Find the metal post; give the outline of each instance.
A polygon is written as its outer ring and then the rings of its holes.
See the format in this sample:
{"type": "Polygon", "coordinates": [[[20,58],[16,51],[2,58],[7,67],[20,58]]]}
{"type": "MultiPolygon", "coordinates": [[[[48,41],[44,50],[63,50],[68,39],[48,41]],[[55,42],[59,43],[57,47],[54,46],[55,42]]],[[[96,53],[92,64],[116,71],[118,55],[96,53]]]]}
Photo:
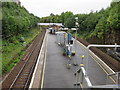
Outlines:
{"type": "Polygon", "coordinates": [[[116,84],[119,84],[119,73],[117,71],[117,79],[116,84]]]}
{"type": "Polygon", "coordinates": [[[75,39],[75,52],[76,54],[76,49],[77,37],[77,26],[76,28],[75,39]]]}
{"type": "Polygon", "coordinates": [[[89,57],[88,59],[89,55],[89,48],[87,48],[87,57],[86,66],[85,70],[86,68],[86,77],[88,74],[88,61],[89,57]]]}
{"type": "Polygon", "coordinates": [[[77,36],[78,24],[78,17],[75,17],[76,21],[75,25],[76,23],[76,29],[75,40],[75,54],[76,52],[76,46],[77,40],[77,36]]]}
{"type": "MultiPolygon", "coordinates": [[[[75,25],[76,27],[75,40],[75,55],[76,53],[76,46],[77,40],[77,36],[78,24],[78,17],[75,17],[76,21],[75,25]]],[[[77,66],[77,58],[75,61],[75,66],[77,66]]]]}
{"type": "Polygon", "coordinates": [[[117,51],[117,43],[115,43],[115,51],[117,51]]]}
{"type": "Polygon", "coordinates": [[[120,88],[120,72],[118,72],[118,88],[120,88]]]}
{"type": "MultiPolygon", "coordinates": [[[[76,53],[76,49],[77,37],[77,27],[76,29],[75,40],[75,55],[76,53]]],[[[74,62],[75,67],[77,64],[77,56],[75,61],[74,62]]]]}
{"type": "Polygon", "coordinates": [[[120,74],[119,76],[120,72],[117,72],[117,79],[116,86],[117,84],[119,89],[120,87],[120,74]]]}
{"type": "Polygon", "coordinates": [[[109,75],[107,75],[106,85],[110,83],[108,83],[109,77],[109,75]]]}

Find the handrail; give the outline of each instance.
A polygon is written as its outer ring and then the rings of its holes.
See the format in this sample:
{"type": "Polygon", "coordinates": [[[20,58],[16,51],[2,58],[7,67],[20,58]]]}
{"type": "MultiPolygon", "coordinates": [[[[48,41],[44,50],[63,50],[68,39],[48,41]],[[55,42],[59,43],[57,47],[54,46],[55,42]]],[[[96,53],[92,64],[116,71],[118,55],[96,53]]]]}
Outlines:
{"type": "Polygon", "coordinates": [[[82,76],[81,81],[78,81],[77,79],[77,81],[76,84],[73,85],[81,85],[84,89],[84,86],[81,84],[87,84],[87,87],[85,86],[85,88],[87,88],[92,86],[92,84],[88,76],[87,75],[84,67],[79,67],[81,68],[77,70],[74,74],[77,78],[78,79],[80,77],[80,72],[82,76]],[[78,84],[78,83],[79,83],[80,84],[78,84]]]}
{"type": "Polygon", "coordinates": [[[92,85],[89,78],[88,75],[86,75],[86,72],[84,67],[80,67],[74,74],[75,75],[77,80],[76,80],[77,82],[75,82],[74,86],[77,86],[77,87],[79,86],[80,89],[80,86],[81,86],[82,88],[120,88],[120,81],[119,78],[120,78],[120,72],[115,72],[115,73],[108,74],[108,76],[117,75],[117,81],[116,84],[109,84],[109,85],[92,85]],[[80,79],[78,80],[78,79],[80,79]],[[79,85],[81,85],[79,86],[79,85]],[[81,78],[80,78],[81,77],[81,78]],[[86,85],[86,86],[85,86],[86,85]]]}

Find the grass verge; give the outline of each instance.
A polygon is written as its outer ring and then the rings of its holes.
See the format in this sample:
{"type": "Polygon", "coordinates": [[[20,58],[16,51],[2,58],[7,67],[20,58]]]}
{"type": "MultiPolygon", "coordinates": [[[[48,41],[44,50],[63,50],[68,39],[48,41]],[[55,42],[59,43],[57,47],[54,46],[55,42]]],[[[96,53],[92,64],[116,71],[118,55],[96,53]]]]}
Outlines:
{"type": "Polygon", "coordinates": [[[41,32],[42,31],[37,28],[33,28],[35,29],[31,29],[30,32],[23,35],[20,35],[12,37],[10,40],[3,40],[2,43],[2,52],[1,50],[2,54],[2,59],[0,62],[1,63],[2,60],[2,74],[3,75],[7,73],[10,72],[10,71],[20,60],[25,53],[25,51],[27,47],[38,34],[41,33],[41,32]],[[23,41],[26,42],[26,46],[23,45],[23,41]],[[22,41],[21,42],[21,37],[25,39],[22,41]]]}

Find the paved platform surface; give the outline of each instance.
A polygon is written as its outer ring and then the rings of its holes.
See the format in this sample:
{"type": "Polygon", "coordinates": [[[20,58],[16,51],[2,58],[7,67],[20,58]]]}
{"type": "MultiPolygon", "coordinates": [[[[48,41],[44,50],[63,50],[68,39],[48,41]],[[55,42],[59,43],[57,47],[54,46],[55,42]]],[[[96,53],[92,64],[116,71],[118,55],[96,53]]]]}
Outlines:
{"type": "MultiPolygon", "coordinates": [[[[63,48],[59,46],[58,45],[56,42],[56,35],[54,35],[48,34],[47,40],[48,38],[47,46],[47,50],[45,70],[45,76],[43,82],[43,87],[46,88],[74,88],[74,85],[73,85],[75,82],[74,72],[80,68],[80,66],[74,66],[72,65],[70,69],[67,69],[68,58],[62,55],[63,51],[63,48]]],[[[88,64],[89,66],[88,73],[90,80],[93,85],[101,85],[106,84],[107,76],[107,75],[104,70],[105,69],[103,69],[98,65],[94,59],[94,57],[89,56],[89,64],[88,64]]],[[[83,55],[85,56],[84,60],[84,64],[86,59],[87,54],[85,48],[77,42],[76,45],[77,51],[76,49],[76,54],[73,58],[72,56],[71,64],[75,63],[80,64],[81,64],[82,59],[81,56],[83,55]]]]}

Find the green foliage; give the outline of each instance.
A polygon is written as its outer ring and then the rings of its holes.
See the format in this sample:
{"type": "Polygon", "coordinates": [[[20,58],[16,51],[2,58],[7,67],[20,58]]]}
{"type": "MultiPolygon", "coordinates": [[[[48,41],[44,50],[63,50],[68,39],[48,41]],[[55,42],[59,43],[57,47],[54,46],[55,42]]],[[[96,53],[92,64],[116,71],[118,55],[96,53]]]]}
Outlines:
{"type": "MultiPolygon", "coordinates": [[[[50,16],[41,18],[41,22],[53,22],[51,23],[59,22],[64,24],[64,27],[70,28],[74,28],[75,26],[75,17],[78,17],[78,21],[79,25],[78,34],[79,37],[87,40],[91,40],[96,39],[96,42],[92,41],[96,44],[98,39],[100,41],[97,43],[106,44],[112,44],[116,43],[120,44],[120,35],[119,37],[120,29],[120,1],[118,2],[112,2],[110,7],[106,8],[107,9],[102,9],[98,12],[99,11],[88,13],[90,14],[77,14],[75,15],[71,12],[62,12],[61,15],[54,15],[53,12],[50,16]],[[60,21],[57,21],[58,20],[60,21]]],[[[70,32],[72,33],[74,37],[74,31],[70,32]]],[[[91,41],[90,43],[92,43],[91,41]]]]}
{"type": "Polygon", "coordinates": [[[2,17],[3,15],[2,20],[2,24],[3,22],[2,26],[3,32],[2,30],[3,38],[3,39],[7,39],[11,37],[16,35],[17,37],[17,35],[29,32],[30,29],[35,27],[37,24],[38,21],[39,23],[39,18],[35,16],[34,15],[29,13],[25,8],[20,6],[13,2],[8,2],[10,3],[6,2],[3,2],[2,5],[2,17]]]}
{"type": "MultiPolygon", "coordinates": [[[[120,2],[112,2],[110,7],[106,8],[107,9],[102,9],[98,12],[92,12],[88,14],[79,14],[75,15],[71,12],[62,12],[61,15],[54,15],[53,12],[50,16],[41,18],[41,22],[60,22],[64,24],[64,26],[70,28],[75,27],[75,19],[76,15],[78,18],[79,28],[78,33],[80,34],[79,36],[85,39],[93,37],[96,37],[100,39],[105,39],[105,33],[107,32],[112,33],[112,31],[116,32],[117,33],[117,31],[120,31],[120,2]],[[60,21],[57,21],[58,20],[60,21]]],[[[118,38],[118,42],[119,40],[119,39],[118,35],[116,34],[114,37],[118,38]]]]}
{"type": "MultiPolygon", "coordinates": [[[[32,14],[31,14],[23,7],[13,2],[3,2],[2,5],[2,36],[3,38],[2,43],[3,41],[2,46],[2,50],[0,50],[1,53],[2,51],[2,60],[0,60],[0,64],[2,61],[2,73],[4,74],[8,72],[20,61],[21,57],[25,54],[24,49],[26,49],[25,45],[24,47],[23,45],[23,41],[25,41],[28,46],[31,42],[36,36],[41,31],[37,29],[33,29],[35,26],[36,28],[36,26],[40,19],[32,14]],[[21,40],[21,37],[25,38],[23,39],[25,40],[21,40]]],[[[0,74],[1,76],[1,71],[0,74]]]]}
{"type": "Polygon", "coordinates": [[[24,42],[25,40],[27,45],[29,45],[31,42],[36,36],[37,35],[39,35],[37,34],[41,32],[41,31],[35,28],[36,29],[32,29],[29,33],[21,34],[23,35],[14,36],[9,40],[3,40],[2,47],[2,73],[4,74],[8,72],[19,62],[21,58],[25,53],[24,49],[25,49],[27,48],[23,46],[23,42],[21,41],[21,37],[24,37],[24,42]]]}
{"type": "Polygon", "coordinates": [[[72,12],[65,12],[61,13],[61,15],[55,15],[52,13],[51,12],[50,16],[41,18],[40,21],[40,22],[47,23],[62,23],[67,27],[74,27],[74,16],[72,12]]]}
{"type": "Polygon", "coordinates": [[[67,19],[65,21],[65,27],[71,28],[75,27],[75,16],[73,14],[69,14],[68,16],[67,14],[67,19]]]}
{"type": "Polygon", "coordinates": [[[111,29],[118,30],[120,27],[120,1],[119,3],[117,2],[115,3],[114,1],[111,5],[110,12],[109,13],[109,17],[107,19],[108,24],[109,22],[109,26],[111,29]]]}

